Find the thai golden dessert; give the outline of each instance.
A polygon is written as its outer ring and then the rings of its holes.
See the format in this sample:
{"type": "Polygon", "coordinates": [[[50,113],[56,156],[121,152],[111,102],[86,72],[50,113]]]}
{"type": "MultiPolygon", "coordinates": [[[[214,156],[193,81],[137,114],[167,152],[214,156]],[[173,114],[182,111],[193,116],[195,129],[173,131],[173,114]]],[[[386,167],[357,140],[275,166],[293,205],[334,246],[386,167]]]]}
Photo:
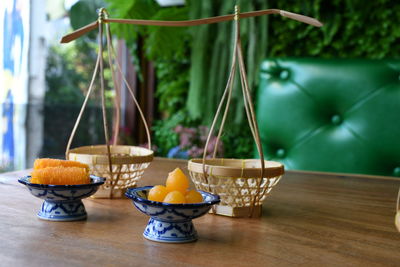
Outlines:
{"type": "Polygon", "coordinates": [[[175,170],[169,173],[165,186],[161,185],[157,185],[152,188],[149,192],[148,196],[148,200],[162,202],[167,203],[178,204],[199,203],[203,201],[203,197],[198,191],[194,190],[189,190],[189,181],[185,174],[183,173],[181,169],[177,168],[175,170]]]}
{"type": "Polygon", "coordinates": [[[89,170],[89,166],[85,164],[75,161],[54,159],[46,158],[36,159],[34,163],[34,168],[31,174],[31,183],[39,184],[62,185],[67,185],[86,184],[90,183],[89,170]]]}

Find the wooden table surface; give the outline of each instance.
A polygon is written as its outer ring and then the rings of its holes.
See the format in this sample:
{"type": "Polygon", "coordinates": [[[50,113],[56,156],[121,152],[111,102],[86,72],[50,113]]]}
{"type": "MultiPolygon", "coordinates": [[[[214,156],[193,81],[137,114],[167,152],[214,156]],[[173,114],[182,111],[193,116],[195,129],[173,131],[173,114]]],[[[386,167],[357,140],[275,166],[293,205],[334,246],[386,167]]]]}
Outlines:
{"type": "MultiPolygon", "coordinates": [[[[129,199],[110,200],[106,199],[85,199],[84,203],[88,214],[88,220],[75,222],[51,222],[38,219],[36,214],[43,200],[33,197],[26,188],[17,182],[17,177],[30,173],[26,171],[0,174],[0,266],[400,266],[400,233],[396,232],[394,221],[396,196],[400,185],[400,180],[298,172],[288,172],[264,202],[262,217],[257,219],[241,218],[232,218],[208,214],[193,221],[200,237],[197,242],[182,244],[167,244],[148,241],[141,235],[149,218],[136,210],[129,199]]],[[[187,171],[186,161],[159,159],[155,159],[138,185],[150,185],[162,183],[168,173],[177,166],[187,171]]]]}

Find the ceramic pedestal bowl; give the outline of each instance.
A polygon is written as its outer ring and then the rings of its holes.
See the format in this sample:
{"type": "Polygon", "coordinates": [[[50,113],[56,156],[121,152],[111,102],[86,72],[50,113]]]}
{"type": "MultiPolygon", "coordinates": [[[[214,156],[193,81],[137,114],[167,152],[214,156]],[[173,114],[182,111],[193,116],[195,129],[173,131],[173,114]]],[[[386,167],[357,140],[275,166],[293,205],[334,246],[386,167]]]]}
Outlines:
{"type": "Polygon", "coordinates": [[[213,205],[220,202],[219,196],[199,190],[203,197],[203,202],[190,204],[172,204],[147,200],[148,193],[152,186],[145,186],[147,187],[133,188],[128,189],[125,195],[132,200],[135,207],[145,214],[151,217],[147,225],[143,234],[145,238],[153,241],[171,243],[180,243],[191,242],[197,240],[197,233],[191,220],[201,216],[207,213],[213,205]]]}
{"type": "Polygon", "coordinates": [[[104,182],[106,178],[103,178],[91,175],[90,178],[91,182],[89,184],[69,185],[51,185],[30,183],[30,176],[20,178],[18,181],[23,184],[28,188],[31,194],[44,200],[40,210],[37,215],[40,219],[54,221],[73,221],[87,219],[87,214],[85,208],[81,199],[88,197],[95,193],[104,182]]]}

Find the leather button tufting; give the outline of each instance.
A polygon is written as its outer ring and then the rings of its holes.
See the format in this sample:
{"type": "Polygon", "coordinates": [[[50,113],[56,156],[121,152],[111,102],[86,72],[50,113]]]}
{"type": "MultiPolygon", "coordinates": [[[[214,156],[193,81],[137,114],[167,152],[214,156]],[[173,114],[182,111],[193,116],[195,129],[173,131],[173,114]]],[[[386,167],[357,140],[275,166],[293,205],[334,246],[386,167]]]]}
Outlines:
{"type": "Polygon", "coordinates": [[[282,149],[278,149],[276,152],[276,156],[280,158],[283,158],[285,155],[285,150],[281,148],[282,149]]]}
{"type": "Polygon", "coordinates": [[[282,70],[279,74],[280,79],[285,80],[287,80],[289,77],[289,70],[284,70],[286,69],[282,70]]]}
{"type": "Polygon", "coordinates": [[[400,167],[395,167],[397,168],[394,168],[393,172],[394,176],[400,177],[400,167]]]}
{"type": "Polygon", "coordinates": [[[338,115],[333,115],[331,119],[331,121],[334,125],[338,125],[342,122],[342,118],[338,115]]]}

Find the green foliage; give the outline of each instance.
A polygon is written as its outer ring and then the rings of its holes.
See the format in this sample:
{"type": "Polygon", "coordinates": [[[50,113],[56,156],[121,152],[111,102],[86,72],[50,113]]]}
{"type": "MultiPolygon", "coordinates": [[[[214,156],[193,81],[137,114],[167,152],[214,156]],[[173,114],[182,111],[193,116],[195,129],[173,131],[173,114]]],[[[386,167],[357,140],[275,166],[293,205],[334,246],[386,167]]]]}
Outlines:
{"type": "Polygon", "coordinates": [[[270,17],[269,37],[271,41],[268,53],[270,57],[309,56],[316,56],[326,58],[355,58],[359,57],[375,59],[388,58],[398,58],[400,54],[400,47],[397,42],[400,37],[400,15],[400,5],[391,0],[364,1],[360,0],[341,0],[327,1],[317,0],[302,2],[270,0],[268,4],[272,7],[300,13],[315,17],[326,24],[320,29],[309,26],[284,18],[270,17]]]}
{"type": "MultiPolygon", "coordinates": [[[[168,27],[148,26],[145,33],[146,37],[145,41],[146,53],[149,59],[159,62],[161,60],[184,59],[187,53],[187,41],[189,38],[188,33],[188,29],[184,27],[168,27]]],[[[172,8],[161,9],[150,19],[157,20],[186,20],[188,11],[187,7],[175,8],[177,7],[170,7],[172,8]]]]}
{"type": "MultiPolygon", "coordinates": [[[[97,20],[98,16],[97,9],[104,6],[104,0],[80,0],[72,6],[70,10],[69,9],[69,14],[71,25],[73,29],[77,29],[82,27],[97,20]]],[[[96,31],[94,31],[80,38],[85,38],[94,39],[96,36],[96,31]]]]}
{"type": "Polygon", "coordinates": [[[188,77],[189,63],[184,64],[180,62],[161,62],[156,65],[156,67],[158,82],[156,96],[158,100],[158,106],[159,112],[163,113],[164,117],[168,117],[178,111],[183,109],[186,103],[187,90],[189,82],[188,77]]]}
{"type": "Polygon", "coordinates": [[[169,115],[168,119],[155,121],[153,128],[152,127],[154,138],[154,142],[157,147],[157,154],[160,156],[166,156],[169,150],[179,144],[179,136],[174,130],[177,125],[188,125],[186,126],[198,125],[198,122],[193,122],[195,121],[188,120],[187,111],[183,109],[169,115]]]}
{"type": "MultiPolygon", "coordinates": [[[[185,46],[188,38],[187,28],[183,27],[170,27],[148,26],[121,24],[112,24],[112,31],[117,36],[124,39],[129,46],[138,41],[139,36],[144,37],[145,41],[146,55],[150,60],[156,61],[175,58],[182,58],[186,50],[185,46]]],[[[108,9],[112,16],[125,19],[138,19],[161,20],[183,20],[187,19],[188,7],[173,7],[161,8],[154,0],[106,0],[108,3],[108,9]]]]}
{"type": "Polygon", "coordinates": [[[226,126],[224,133],[221,138],[224,144],[224,158],[254,158],[253,151],[255,143],[252,137],[252,134],[248,125],[247,122],[240,125],[240,127],[229,125],[226,126]]]}
{"type": "MultiPolygon", "coordinates": [[[[227,82],[233,51],[233,41],[234,28],[232,22],[225,22],[214,25],[205,25],[194,28],[192,28],[192,32],[194,41],[191,50],[190,88],[187,103],[189,114],[193,119],[201,119],[202,123],[206,125],[210,125],[227,82]],[[203,108],[207,105],[207,109],[203,108]]],[[[267,25],[265,17],[258,17],[246,19],[241,21],[241,36],[243,51],[247,67],[248,80],[250,88],[255,88],[256,86],[258,71],[261,59],[265,57],[267,41],[267,25]]],[[[191,19],[194,19],[229,14],[233,14],[234,4],[230,1],[213,1],[209,0],[199,1],[188,1],[191,19]]],[[[230,112],[232,115],[229,123],[234,123],[239,126],[244,120],[243,111],[243,104],[240,81],[236,79],[230,112]]],[[[245,12],[254,10],[267,8],[266,1],[255,0],[253,1],[237,1],[241,8],[241,12],[245,12]]]]}
{"type": "Polygon", "coordinates": [[[76,85],[83,83],[85,78],[82,74],[77,72],[70,59],[76,56],[76,52],[72,47],[68,47],[64,53],[59,47],[50,47],[49,51],[49,55],[47,59],[46,80],[48,90],[46,92],[45,99],[45,103],[55,105],[61,103],[71,104],[76,102],[80,103],[83,102],[83,96],[81,90],[77,89],[76,85]]]}
{"type": "MultiPolygon", "coordinates": [[[[149,19],[154,16],[159,9],[159,6],[152,0],[106,0],[107,4],[107,8],[112,17],[126,19],[149,19]]],[[[111,29],[114,34],[120,38],[124,39],[128,44],[132,44],[136,41],[139,34],[143,34],[146,30],[146,26],[123,24],[112,24],[111,29]]]]}

